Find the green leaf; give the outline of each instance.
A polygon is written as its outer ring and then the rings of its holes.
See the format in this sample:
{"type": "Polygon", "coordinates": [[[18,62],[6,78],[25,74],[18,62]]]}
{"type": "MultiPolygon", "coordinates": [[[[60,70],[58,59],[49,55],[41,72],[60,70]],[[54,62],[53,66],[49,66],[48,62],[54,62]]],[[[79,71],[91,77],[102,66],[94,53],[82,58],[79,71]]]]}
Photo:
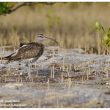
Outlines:
{"type": "Polygon", "coordinates": [[[95,24],[97,30],[103,33],[105,33],[105,31],[102,25],[97,21],[95,24]]]}

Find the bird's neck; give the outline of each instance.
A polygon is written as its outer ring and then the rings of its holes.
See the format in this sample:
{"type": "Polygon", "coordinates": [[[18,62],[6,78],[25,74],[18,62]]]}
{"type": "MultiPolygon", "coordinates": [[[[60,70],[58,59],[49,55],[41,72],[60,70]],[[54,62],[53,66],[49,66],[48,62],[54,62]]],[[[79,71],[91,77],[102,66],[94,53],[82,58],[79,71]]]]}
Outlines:
{"type": "Polygon", "coordinates": [[[36,42],[41,43],[43,43],[43,40],[41,39],[36,39],[36,42]]]}

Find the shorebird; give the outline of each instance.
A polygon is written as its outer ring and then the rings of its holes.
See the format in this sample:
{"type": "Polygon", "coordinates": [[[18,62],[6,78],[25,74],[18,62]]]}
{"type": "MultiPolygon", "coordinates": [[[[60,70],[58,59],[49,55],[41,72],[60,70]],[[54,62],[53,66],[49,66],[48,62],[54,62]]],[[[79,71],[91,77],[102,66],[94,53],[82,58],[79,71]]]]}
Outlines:
{"type": "Polygon", "coordinates": [[[53,41],[58,44],[58,42],[52,38],[47,37],[42,34],[38,34],[36,37],[36,42],[26,43],[20,43],[20,46],[16,51],[9,55],[3,58],[3,59],[9,61],[7,62],[16,61],[20,61],[26,59],[31,59],[31,62],[33,62],[37,61],[39,57],[43,54],[44,50],[44,46],[43,41],[47,39],[49,39],[53,41]]]}

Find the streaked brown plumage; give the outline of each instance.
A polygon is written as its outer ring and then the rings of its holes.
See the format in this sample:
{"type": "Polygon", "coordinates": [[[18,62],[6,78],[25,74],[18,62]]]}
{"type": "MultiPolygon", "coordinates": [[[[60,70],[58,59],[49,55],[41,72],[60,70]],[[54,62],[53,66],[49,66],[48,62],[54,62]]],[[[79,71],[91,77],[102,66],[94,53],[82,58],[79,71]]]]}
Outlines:
{"type": "Polygon", "coordinates": [[[37,38],[37,40],[38,42],[25,43],[21,43],[20,46],[21,47],[14,52],[8,56],[4,57],[3,59],[10,61],[8,62],[13,61],[17,61],[25,59],[29,59],[33,58],[34,62],[35,61],[43,54],[44,50],[44,46],[41,42],[46,39],[48,39],[52,40],[57,43],[54,39],[46,37],[42,34],[39,34],[37,38]]]}
{"type": "Polygon", "coordinates": [[[40,43],[32,42],[33,43],[28,43],[21,46],[20,47],[20,48],[10,55],[3,58],[6,60],[11,61],[13,61],[11,60],[15,61],[23,59],[36,58],[36,60],[43,54],[44,50],[44,45],[40,43]]]}

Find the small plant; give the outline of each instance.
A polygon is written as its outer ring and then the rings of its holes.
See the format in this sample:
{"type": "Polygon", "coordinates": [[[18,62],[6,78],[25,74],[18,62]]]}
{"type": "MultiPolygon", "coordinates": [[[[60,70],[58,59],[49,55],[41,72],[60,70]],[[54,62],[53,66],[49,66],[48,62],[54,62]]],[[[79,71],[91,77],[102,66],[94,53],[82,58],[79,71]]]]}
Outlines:
{"type": "Polygon", "coordinates": [[[108,30],[106,32],[104,28],[99,22],[96,22],[95,26],[96,26],[97,31],[101,32],[103,35],[102,41],[105,45],[106,47],[110,47],[110,28],[106,29],[108,30]]]}

